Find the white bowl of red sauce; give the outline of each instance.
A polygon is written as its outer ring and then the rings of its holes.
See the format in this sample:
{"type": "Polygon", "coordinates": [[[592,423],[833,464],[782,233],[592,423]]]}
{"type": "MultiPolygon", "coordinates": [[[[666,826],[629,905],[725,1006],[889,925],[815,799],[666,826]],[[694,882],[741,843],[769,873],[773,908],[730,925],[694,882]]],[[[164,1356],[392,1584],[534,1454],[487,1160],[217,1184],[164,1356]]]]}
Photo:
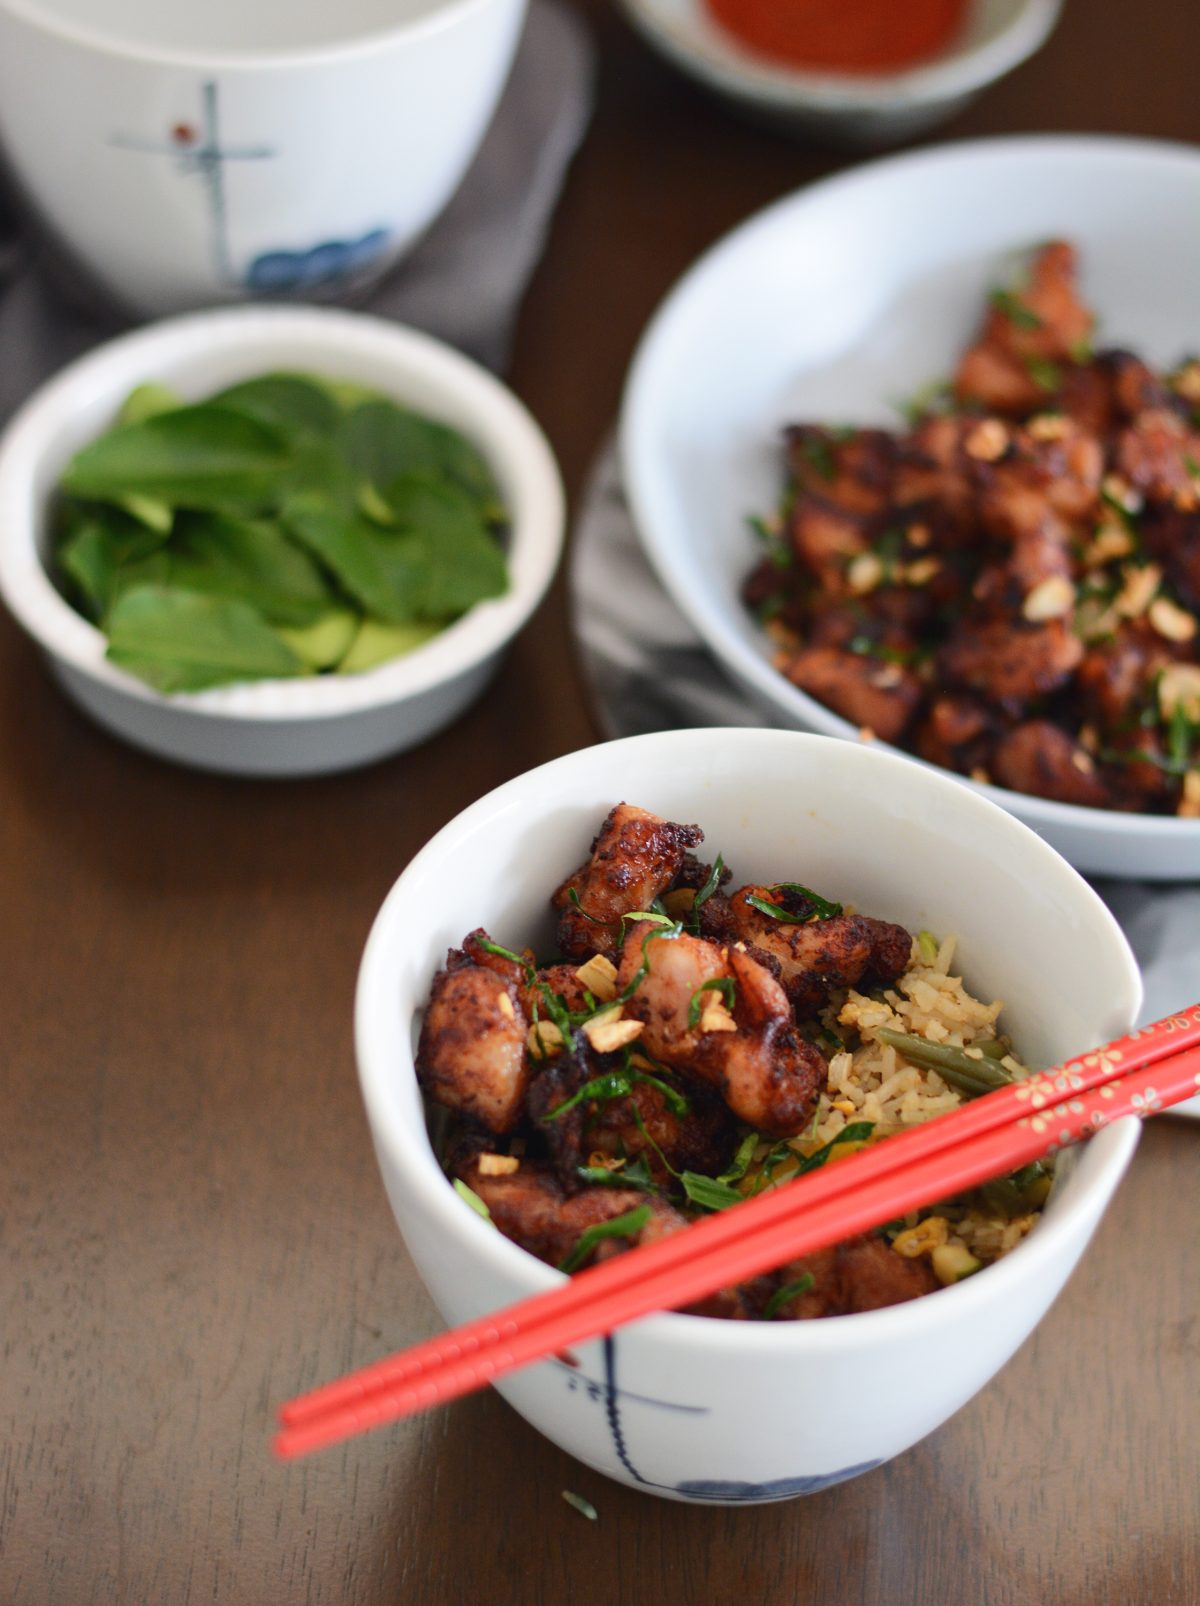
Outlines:
{"type": "Polygon", "coordinates": [[[682,70],[745,108],[806,134],[863,147],[883,146],[907,139],[957,113],[980,91],[1022,63],[1042,46],[1057,22],[1062,0],[864,0],[629,0],[622,0],[628,16],[650,43],[682,70]]]}

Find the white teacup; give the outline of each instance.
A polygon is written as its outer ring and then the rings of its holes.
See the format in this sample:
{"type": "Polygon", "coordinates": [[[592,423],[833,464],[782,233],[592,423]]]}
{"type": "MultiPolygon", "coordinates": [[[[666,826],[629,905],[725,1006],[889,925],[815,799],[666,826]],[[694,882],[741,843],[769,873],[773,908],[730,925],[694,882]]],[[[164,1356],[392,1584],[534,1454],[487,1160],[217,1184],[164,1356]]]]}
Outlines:
{"type": "Polygon", "coordinates": [[[20,189],[49,232],[119,303],[135,313],[154,315],[254,295],[331,299],[378,276],[409,247],[449,200],[483,138],[511,64],[527,0],[203,0],[0,0],[0,142],[20,189]]]}

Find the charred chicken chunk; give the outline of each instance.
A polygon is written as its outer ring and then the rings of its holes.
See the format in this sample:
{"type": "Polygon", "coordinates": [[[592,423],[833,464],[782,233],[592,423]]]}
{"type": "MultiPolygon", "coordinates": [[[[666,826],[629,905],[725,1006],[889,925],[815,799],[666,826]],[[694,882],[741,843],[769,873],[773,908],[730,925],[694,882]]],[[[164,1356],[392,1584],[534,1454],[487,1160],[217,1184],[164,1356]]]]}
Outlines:
{"type": "Polygon", "coordinates": [[[672,939],[634,931],[627,937],[619,966],[618,985],[622,992],[633,987],[625,1005],[626,1015],[644,1024],[639,1044],[652,1059],[688,1070],[713,1085],[734,1114],[770,1137],[795,1136],[809,1120],[827,1069],[823,1056],[798,1035],[787,996],[770,972],[744,952],[683,933],[672,939]]]}
{"type": "Polygon", "coordinates": [[[688,851],[702,841],[704,835],[697,827],[671,823],[645,810],[621,802],[609,813],[592,845],[590,858],[557,889],[551,901],[558,914],[558,942],[566,958],[581,961],[593,954],[611,955],[620,945],[622,916],[647,909],[677,876],[688,851]]]}
{"type": "Polygon", "coordinates": [[[417,1074],[421,1084],[434,1100],[475,1120],[496,1134],[510,1131],[520,1117],[529,1074],[526,1058],[526,1022],[512,983],[491,969],[467,963],[443,970],[435,977],[421,1030],[416,1059],[417,1074]]]}

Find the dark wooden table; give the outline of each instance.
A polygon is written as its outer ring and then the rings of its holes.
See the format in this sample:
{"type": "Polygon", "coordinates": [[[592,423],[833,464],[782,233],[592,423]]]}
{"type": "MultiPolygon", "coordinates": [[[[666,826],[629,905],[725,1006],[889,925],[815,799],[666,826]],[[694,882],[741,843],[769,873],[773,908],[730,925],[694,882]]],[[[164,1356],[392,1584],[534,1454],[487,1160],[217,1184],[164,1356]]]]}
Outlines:
{"type": "MultiPolygon", "coordinates": [[[[358,774],[285,786],[205,777],[153,761],[101,734],[61,699],[8,619],[0,621],[0,994],[3,998],[0,1128],[0,1602],[514,1602],[701,1602],[1140,1603],[1193,1606],[1200,1600],[1199,1129],[1179,1121],[1155,1123],[1085,1263],[1048,1319],[1002,1375],[940,1432],[876,1474],[811,1499],[754,1510],[691,1509],[629,1492],[570,1462],[492,1396],[481,1396],[298,1465],[276,1466],[266,1452],[271,1411],[281,1396],[435,1330],[438,1321],[405,1253],[382,1193],[358,1096],[351,1045],[351,997],[362,943],[382,895],[416,849],[459,808],[506,777],[595,738],[573,659],[561,582],[479,706],[425,748],[358,774]],[[589,1524],[562,1502],[564,1487],[592,1498],[600,1520],[589,1524]]],[[[582,4],[599,48],[598,108],[523,312],[511,381],[549,430],[573,496],[614,416],[633,343],[661,295],[701,249],[756,207],[846,162],[745,122],[652,58],[606,4],[582,4]]],[[[1050,128],[1196,136],[1200,12],[1175,0],[1071,0],[1052,44],[938,137],[1050,128]]]]}

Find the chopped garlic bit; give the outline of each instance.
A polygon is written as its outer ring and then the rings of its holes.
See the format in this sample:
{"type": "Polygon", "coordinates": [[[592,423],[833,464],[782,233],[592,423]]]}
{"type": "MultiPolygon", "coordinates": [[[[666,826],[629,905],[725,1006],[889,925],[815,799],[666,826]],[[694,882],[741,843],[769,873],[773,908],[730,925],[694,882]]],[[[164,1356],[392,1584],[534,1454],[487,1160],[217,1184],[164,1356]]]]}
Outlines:
{"type": "Polygon", "coordinates": [[[1102,522],[1097,529],[1095,536],[1083,553],[1083,562],[1086,568],[1099,567],[1115,559],[1128,556],[1135,550],[1131,532],[1122,524],[1114,519],[1102,522]]]}
{"type": "Polygon", "coordinates": [[[1064,415],[1055,413],[1044,413],[1031,418],[1026,426],[1029,436],[1038,442],[1048,442],[1062,440],[1070,433],[1071,423],[1064,415]]]}
{"type": "Polygon", "coordinates": [[[1073,767],[1080,773],[1086,776],[1092,776],[1095,772],[1095,764],[1090,754],[1082,748],[1077,748],[1071,755],[1070,761],[1073,767]]]}
{"type": "Polygon", "coordinates": [[[575,971],[576,979],[599,1001],[603,1003],[611,1002],[616,996],[617,990],[616,985],[617,969],[606,956],[595,954],[575,971]]]}
{"type": "Polygon", "coordinates": [[[1151,563],[1140,567],[1127,564],[1122,567],[1122,589],[1113,604],[1116,613],[1128,618],[1136,618],[1144,613],[1155,596],[1162,582],[1163,574],[1159,565],[1151,563]]]}
{"type": "Polygon", "coordinates": [[[504,1016],[510,1020],[515,1020],[515,1010],[511,999],[507,992],[501,992],[498,996],[497,1002],[499,1010],[504,1016]]]}
{"type": "Polygon", "coordinates": [[[967,454],[977,460],[991,462],[998,460],[1008,448],[1009,436],[1007,428],[997,419],[985,419],[974,428],[964,441],[964,448],[967,454]]]}
{"type": "Polygon", "coordinates": [[[699,1021],[699,1028],[702,1033],[725,1032],[737,1032],[737,1025],[721,998],[714,995],[711,1001],[706,1003],[699,1021]]]}
{"type": "Polygon", "coordinates": [[[1200,665],[1177,663],[1164,668],[1159,678],[1157,691],[1160,711],[1164,719],[1170,719],[1177,709],[1181,709],[1183,716],[1191,723],[1200,723],[1200,665]]]}
{"type": "Polygon", "coordinates": [[[1106,497],[1120,506],[1128,513],[1135,514],[1141,511],[1144,506],[1144,497],[1126,479],[1119,475],[1110,472],[1102,481],[1102,489],[1106,497]]]}
{"type": "Polygon", "coordinates": [[[558,1026],[549,1020],[539,1020],[530,1026],[526,1039],[528,1052],[535,1058],[540,1059],[555,1057],[563,1048],[563,1036],[558,1026]]]}
{"type": "Polygon", "coordinates": [[[644,1028],[644,1021],[623,1018],[622,1006],[616,1006],[597,1015],[583,1025],[582,1031],[596,1053],[609,1053],[626,1046],[640,1036],[644,1028]]]}
{"type": "Polygon", "coordinates": [[[885,574],[883,562],[874,552],[864,552],[853,558],[847,570],[847,579],[851,592],[857,595],[863,595],[868,593],[880,584],[885,574]]]}
{"type": "Polygon", "coordinates": [[[900,685],[903,679],[903,673],[900,667],[893,663],[887,663],[870,675],[869,683],[877,689],[890,690],[900,685]]]}
{"type": "Polygon", "coordinates": [[[1171,386],[1176,393],[1191,402],[1200,402],[1200,360],[1192,360],[1183,365],[1171,379],[1171,386]]]}
{"type": "Polygon", "coordinates": [[[932,539],[930,530],[926,525],[917,523],[909,526],[906,533],[909,544],[919,550],[926,548],[932,539]]]}
{"type": "Polygon", "coordinates": [[[928,556],[909,563],[904,569],[902,576],[906,583],[912,586],[923,586],[940,572],[942,565],[936,557],[928,556]]]}
{"type": "Polygon", "coordinates": [[[1200,819],[1200,770],[1190,770],[1184,774],[1181,799],[1176,814],[1181,818],[1200,819]]]}
{"type": "Polygon", "coordinates": [[[1165,639],[1179,643],[1191,640],[1196,635],[1197,625],[1195,616],[1162,595],[1151,601],[1147,615],[1149,623],[1156,632],[1165,639]]]}
{"type": "Polygon", "coordinates": [[[1071,611],[1075,601],[1075,590],[1070,580],[1060,575],[1052,575],[1042,580],[1026,595],[1022,607],[1022,617],[1031,622],[1040,622],[1063,617],[1071,611]]]}
{"type": "Polygon", "coordinates": [[[509,1175],[517,1171],[520,1165],[519,1159],[515,1156],[486,1153],[479,1155],[478,1164],[479,1174],[483,1176],[498,1176],[509,1175]]]}

